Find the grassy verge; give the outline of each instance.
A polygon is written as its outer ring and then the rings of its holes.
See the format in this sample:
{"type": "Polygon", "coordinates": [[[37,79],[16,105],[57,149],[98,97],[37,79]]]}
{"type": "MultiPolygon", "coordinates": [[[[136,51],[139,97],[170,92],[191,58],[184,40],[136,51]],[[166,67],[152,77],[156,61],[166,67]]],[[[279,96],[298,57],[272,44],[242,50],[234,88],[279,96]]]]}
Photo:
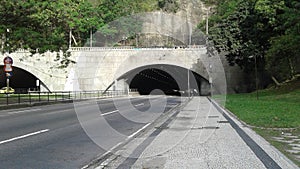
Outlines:
{"type": "Polygon", "coordinates": [[[300,153],[291,153],[288,151],[292,149],[291,145],[295,143],[300,145],[300,141],[296,141],[292,143],[292,137],[300,138],[300,79],[293,82],[282,86],[278,88],[272,88],[260,91],[259,90],[258,96],[259,96],[257,101],[256,97],[256,93],[227,95],[226,108],[236,115],[241,120],[251,126],[254,130],[287,156],[299,166],[300,166],[300,161],[299,159],[300,153]],[[286,137],[285,132],[292,136],[290,137],[286,137]],[[275,139],[276,137],[281,139],[275,139]]]}

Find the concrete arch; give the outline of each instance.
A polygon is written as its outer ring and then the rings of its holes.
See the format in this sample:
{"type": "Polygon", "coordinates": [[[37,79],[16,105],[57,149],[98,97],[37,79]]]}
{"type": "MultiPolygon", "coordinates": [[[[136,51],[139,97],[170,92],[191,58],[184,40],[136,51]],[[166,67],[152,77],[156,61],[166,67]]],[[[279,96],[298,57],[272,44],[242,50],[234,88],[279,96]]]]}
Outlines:
{"type": "Polygon", "coordinates": [[[33,75],[42,82],[43,85],[41,89],[43,91],[52,91],[56,90],[57,91],[61,90],[60,91],[64,90],[65,85],[67,78],[68,73],[70,68],[58,68],[58,66],[60,62],[57,58],[57,54],[59,54],[60,53],[52,52],[47,52],[43,54],[35,54],[33,55],[29,52],[25,50],[21,50],[10,54],[14,61],[13,66],[24,70],[32,74],[33,75]]]}
{"type": "Polygon", "coordinates": [[[201,76],[205,79],[208,80],[210,76],[208,69],[210,60],[208,59],[205,48],[191,48],[181,49],[159,48],[154,48],[150,49],[119,49],[109,50],[89,51],[74,53],[72,54],[77,54],[77,64],[75,70],[79,88],[79,90],[89,90],[94,89],[101,90],[105,90],[108,88],[118,79],[125,73],[140,67],[151,65],[171,65],[181,67],[193,71],[201,76]]]}
{"type": "MultiPolygon", "coordinates": [[[[117,88],[121,89],[124,88],[124,84],[125,84],[125,88],[127,87],[131,88],[130,85],[135,82],[133,82],[136,77],[141,75],[140,74],[140,73],[151,70],[153,69],[155,73],[149,77],[145,78],[151,79],[155,79],[151,81],[160,81],[160,83],[166,83],[169,89],[175,89],[179,91],[187,92],[188,90],[195,91],[201,95],[208,95],[210,91],[210,87],[208,79],[206,79],[197,73],[189,69],[175,65],[169,64],[148,64],[131,70],[125,73],[121,76],[117,78],[117,81],[113,82],[117,84],[111,84],[114,85],[116,89],[117,88]],[[156,71],[158,70],[164,72],[169,75],[168,77],[156,71]],[[121,83],[121,85],[118,86],[118,83],[121,83]],[[163,77],[163,79],[160,78],[163,77]]],[[[146,82],[140,85],[144,86],[151,85],[146,82]]]]}
{"type": "MultiPolygon", "coordinates": [[[[24,69],[17,66],[13,66],[12,76],[10,78],[10,83],[9,85],[15,89],[16,93],[27,93],[28,90],[39,91],[41,87],[47,89],[47,87],[41,79],[40,79],[31,72],[28,72],[30,71],[24,69]],[[38,83],[37,81],[38,79],[38,83]]],[[[6,78],[5,73],[3,69],[4,65],[0,65],[0,71],[1,87],[6,86],[6,78]]]]}
{"type": "Polygon", "coordinates": [[[123,72],[129,72],[135,69],[146,66],[157,65],[171,65],[181,67],[195,72],[201,76],[208,80],[209,78],[209,74],[207,70],[208,65],[206,65],[204,59],[201,59],[201,57],[206,57],[206,50],[200,50],[194,51],[196,50],[182,49],[175,50],[173,49],[169,50],[159,49],[155,50],[147,51],[143,50],[139,52],[133,54],[124,59],[116,71],[114,79],[117,79],[125,73],[123,72]]]}

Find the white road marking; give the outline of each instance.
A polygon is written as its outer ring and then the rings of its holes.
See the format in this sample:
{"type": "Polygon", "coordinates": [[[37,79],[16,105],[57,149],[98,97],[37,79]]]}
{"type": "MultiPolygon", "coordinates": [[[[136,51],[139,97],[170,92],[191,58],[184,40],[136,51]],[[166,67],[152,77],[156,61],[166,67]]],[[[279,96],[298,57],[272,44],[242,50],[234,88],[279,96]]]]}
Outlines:
{"type": "Polygon", "coordinates": [[[133,137],[140,132],[150,125],[152,123],[148,123],[140,129],[138,130],[134,133],[129,136],[128,135],[128,139],[132,138],[133,137]]]}
{"type": "MultiPolygon", "coordinates": [[[[112,148],[102,155],[101,154],[101,158],[105,157],[106,155],[112,152],[113,152],[113,150],[122,144],[124,143],[121,142],[119,143],[112,147],[112,148]]],[[[107,159],[100,164],[96,169],[101,169],[113,160],[109,158],[107,159]]],[[[90,167],[88,166],[84,166],[86,167],[81,169],[84,169],[90,167]]]]}
{"type": "MultiPolygon", "coordinates": [[[[150,125],[152,123],[149,123],[147,124],[137,131],[131,135],[127,137],[127,139],[123,142],[121,142],[114,146],[109,150],[101,156],[102,158],[106,156],[106,155],[110,153],[116,148],[122,144],[124,144],[129,139],[133,137],[141,131],[150,125]]],[[[111,159],[111,157],[107,159],[100,164],[96,169],[102,169],[106,167],[104,166],[106,166],[114,159],[111,159]]],[[[89,167],[87,166],[86,166],[81,169],[85,169],[89,167]]]]}
{"type": "Polygon", "coordinates": [[[30,109],[28,110],[24,110],[12,112],[8,112],[8,114],[16,114],[28,112],[40,111],[42,109],[30,109]]]}
{"type": "Polygon", "coordinates": [[[49,129],[44,129],[46,130],[42,130],[35,132],[20,136],[6,140],[2,141],[0,141],[0,145],[6,143],[21,139],[32,136],[39,134],[44,133],[49,131],[49,129]]]}
{"type": "Polygon", "coordinates": [[[118,110],[115,110],[113,111],[101,114],[103,116],[104,116],[118,112],[118,110]]]}
{"type": "Polygon", "coordinates": [[[136,107],[146,105],[144,103],[140,103],[140,104],[135,105],[136,107]]]}
{"type": "MultiPolygon", "coordinates": [[[[106,153],[102,154],[100,158],[98,159],[101,159],[110,153],[112,153],[114,149],[123,144],[127,142],[128,140],[136,135],[150,125],[152,123],[147,123],[147,124],[137,131],[129,136],[128,136],[126,140],[117,144],[107,151],[106,153]]],[[[107,167],[107,163],[108,164],[114,159],[111,159],[111,157],[109,158],[104,161],[97,167],[95,168],[97,169],[101,169],[105,168],[106,165],[107,167]]],[[[88,165],[85,166],[80,169],[86,169],[90,166],[88,165]]]]}

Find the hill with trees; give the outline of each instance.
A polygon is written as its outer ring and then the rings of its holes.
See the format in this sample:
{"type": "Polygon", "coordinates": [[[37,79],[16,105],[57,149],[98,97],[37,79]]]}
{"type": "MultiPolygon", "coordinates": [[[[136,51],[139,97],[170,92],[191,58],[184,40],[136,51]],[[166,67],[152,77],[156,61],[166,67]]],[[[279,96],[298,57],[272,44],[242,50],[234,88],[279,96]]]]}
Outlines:
{"type": "MultiPolygon", "coordinates": [[[[239,0],[202,0],[197,1],[179,0],[149,0],[145,1],[139,0],[67,0],[45,1],[36,0],[22,1],[2,0],[0,6],[0,30],[1,52],[12,52],[20,48],[29,49],[33,52],[58,51],[66,51],[69,47],[69,40],[72,40],[73,45],[82,46],[88,42],[90,34],[96,32],[101,28],[109,34],[114,34],[113,30],[105,29],[105,25],[113,21],[118,18],[136,13],[154,11],[158,10],[170,13],[179,13],[189,6],[191,8],[196,8],[195,2],[200,4],[205,3],[207,8],[211,8],[209,22],[209,41],[216,50],[220,52],[226,52],[226,58],[231,65],[237,64],[247,73],[254,77],[255,67],[257,68],[261,87],[266,87],[272,79],[277,84],[296,77],[300,71],[300,59],[299,55],[300,51],[300,2],[297,0],[251,0],[247,1],[239,0]]],[[[202,21],[204,16],[189,16],[199,19],[198,28],[205,32],[205,23],[202,21]]],[[[197,8],[190,14],[195,15],[201,15],[200,8],[197,8]]]]}
{"type": "MultiPolygon", "coordinates": [[[[206,4],[212,7],[212,13],[209,19],[209,38],[213,45],[219,52],[226,51],[226,56],[229,63],[233,65],[237,64],[247,73],[253,73],[256,66],[259,74],[260,85],[267,85],[269,77],[278,85],[287,80],[295,79],[300,74],[300,59],[299,55],[300,51],[300,2],[297,0],[251,0],[247,1],[239,0],[205,0],[206,4]]],[[[204,30],[205,22],[198,25],[200,29],[204,30]]]]}

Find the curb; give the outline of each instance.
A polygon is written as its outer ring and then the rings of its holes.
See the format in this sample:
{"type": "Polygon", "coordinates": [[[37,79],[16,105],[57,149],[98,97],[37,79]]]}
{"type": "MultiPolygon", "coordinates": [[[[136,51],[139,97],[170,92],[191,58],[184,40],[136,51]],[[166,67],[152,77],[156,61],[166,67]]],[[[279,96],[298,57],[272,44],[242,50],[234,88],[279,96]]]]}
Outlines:
{"type": "Polygon", "coordinates": [[[283,154],[278,150],[262,137],[259,135],[254,131],[244,122],[237,118],[233,113],[219,105],[217,102],[210,98],[208,98],[209,100],[218,111],[228,120],[230,124],[253,152],[257,157],[265,166],[268,169],[279,169],[283,168],[280,166],[285,165],[284,168],[288,166],[294,169],[298,168],[296,164],[295,164],[283,154]],[[274,155],[274,153],[270,153],[271,150],[280,156],[275,158],[274,157],[270,155],[274,155]],[[252,133],[246,131],[241,127],[245,127],[251,131],[252,133]],[[266,147],[262,145],[262,143],[268,146],[269,150],[269,152],[266,147]],[[240,125],[236,123],[239,121],[240,125]],[[258,138],[254,138],[254,136],[256,137],[258,138]],[[260,144],[258,142],[259,140],[260,144]]]}
{"type": "Polygon", "coordinates": [[[135,134],[135,135],[129,138],[113,147],[108,151],[102,155],[101,155],[98,157],[97,157],[89,163],[81,168],[82,169],[94,168],[101,169],[108,165],[110,163],[117,158],[119,156],[114,154],[122,147],[126,145],[131,141],[138,136],[140,136],[146,132],[148,131],[148,132],[152,129],[154,129],[154,131],[159,130],[160,130],[159,128],[161,127],[169,120],[171,122],[174,115],[177,115],[181,108],[184,107],[190,102],[191,98],[190,98],[188,99],[187,99],[182,103],[172,108],[168,111],[164,113],[153,122],[148,125],[144,128],[136,133],[135,134]],[[157,125],[160,127],[155,129],[156,128],[153,128],[157,125]]]}

